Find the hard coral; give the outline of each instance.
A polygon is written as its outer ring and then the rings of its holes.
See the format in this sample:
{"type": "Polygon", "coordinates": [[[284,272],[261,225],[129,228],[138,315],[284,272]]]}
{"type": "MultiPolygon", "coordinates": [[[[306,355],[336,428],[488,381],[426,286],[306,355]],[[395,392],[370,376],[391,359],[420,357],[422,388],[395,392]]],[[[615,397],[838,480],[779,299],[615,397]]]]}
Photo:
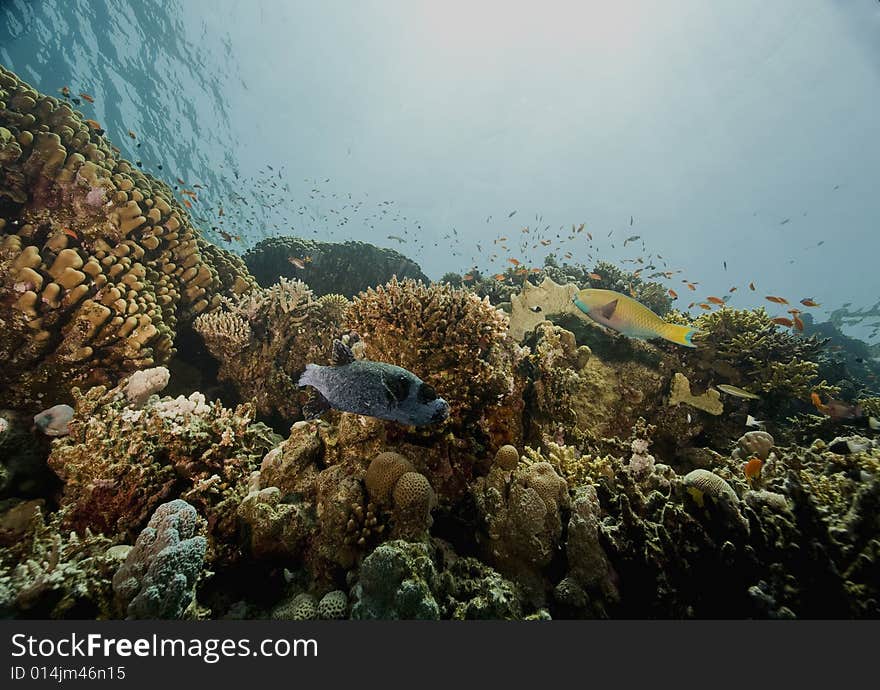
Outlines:
{"type": "MultiPolygon", "coordinates": [[[[168,361],[173,353],[177,320],[188,320],[217,301],[220,295],[246,291],[253,283],[246,271],[222,281],[186,211],[176,203],[171,189],[120,159],[108,143],[66,103],[40,94],[0,67],[0,200],[0,277],[0,358],[7,363],[0,374],[0,402],[22,407],[33,405],[39,393],[63,403],[73,385],[112,383],[119,375],[168,361]]],[[[221,249],[213,255],[226,256],[221,249]]]]}
{"type": "Polygon", "coordinates": [[[269,289],[256,289],[234,300],[225,298],[220,308],[197,317],[194,327],[204,340],[209,351],[220,363],[219,378],[234,384],[242,398],[253,400],[261,414],[276,414],[289,421],[300,418],[308,394],[296,384],[307,363],[329,364],[333,337],[342,327],[340,319],[344,314],[336,300],[314,300],[310,288],[303,281],[282,279],[269,289]]]}
{"type": "Polygon", "coordinates": [[[158,507],[113,578],[113,588],[120,606],[126,613],[128,619],[180,619],[194,599],[194,589],[202,568],[206,547],[203,522],[193,508],[183,500],[177,499],[158,507]]]}
{"type": "Polygon", "coordinates": [[[521,357],[520,349],[508,334],[507,316],[468,291],[455,289],[448,285],[426,285],[410,280],[398,281],[394,279],[386,285],[366,291],[355,299],[348,313],[348,325],[360,335],[365,345],[365,358],[398,365],[412,371],[432,386],[451,405],[451,425],[458,427],[479,428],[488,438],[488,445],[495,449],[505,443],[518,441],[521,430],[520,414],[522,382],[515,372],[521,357]]]}
{"type": "Polygon", "coordinates": [[[60,505],[65,527],[79,529],[87,527],[111,535],[119,533],[136,534],[159,504],[170,497],[179,496],[196,506],[208,521],[212,558],[220,555],[214,552],[236,531],[235,509],[247,491],[247,480],[262,456],[280,440],[266,426],[254,422],[254,409],[250,404],[227,410],[218,402],[208,405],[198,392],[188,397],[155,399],[142,410],[126,407],[125,381],[110,391],[100,385],[83,394],[75,390],[76,414],[70,425],[70,435],[54,443],[47,463],[65,483],[60,505]]]}

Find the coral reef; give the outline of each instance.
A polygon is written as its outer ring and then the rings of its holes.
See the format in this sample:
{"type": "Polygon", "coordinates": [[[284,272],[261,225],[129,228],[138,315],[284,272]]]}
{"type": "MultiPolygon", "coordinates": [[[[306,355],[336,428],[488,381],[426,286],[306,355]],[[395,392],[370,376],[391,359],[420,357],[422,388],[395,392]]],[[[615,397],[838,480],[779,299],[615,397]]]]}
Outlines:
{"type": "Polygon", "coordinates": [[[330,359],[333,340],[341,331],[345,308],[339,296],[315,300],[309,287],[303,281],[282,279],[268,289],[255,289],[235,300],[223,299],[220,307],[197,318],[193,327],[202,337],[208,350],[220,364],[219,379],[233,383],[242,399],[252,400],[261,414],[278,416],[289,424],[302,416],[302,406],[308,401],[308,393],[296,385],[307,363],[328,364],[330,359]]]}
{"type": "Polygon", "coordinates": [[[58,402],[69,400],[70,387],[113,383],[120,375],[168,361],[173,353],[176,326],[217,303],[221,295],[247,291],[254,283],[240,262],[218,248],[206,252],[206,245],[168,187],[120,158],[106,140],[65,102],[41,94],[0,67],[0,244],[0,359],[6,363],[0,372],[0,404],[31,409],[41,397],[58,402]],[[225,269],[215,259],[226,257],[225,269]]]}
{"type": "Polygon", "coordinates": [[[139,410],[128,406],[125,391],[131,380],[125,379],[114,390],[99,386],[84,393],[75,390],[76,414],[70,425],[71,434],[53,443],[47,463],[65,483],[60,503],[64,526],[79,530],[87,527],[108,535],[125,534],[133,538],[160,503],[179,496],[194,506],[207,521],[213,558],[236,531],[235,510],[246,492],[249,474],[258,467],[260,458],[280,440],[266,426],[254,422],[254,406],[247,404],[229,410],[217,402],[209,405],[199,393],[177,399],[152,397],[147,405],[139,410]]]}
{"type": "Polygon", "coordinates": [[[456,428],[482,432],[493,451],[505,443],[517,443],[521,435],[522,388],[524,383],[516,373],[522,354],[508,334],[508,319],[504,314],[466,290],[455,289],[448,285],[425,285],[411,280],[395,281],[361,294],[354,300],[348,314],[348,326],[362,338],[365,358],[397,365],[412,371],[435,389],[451,406],[450,424],[456,428]]]}
{"type": "Polygon", "coordinates": [[[194,508],[182,500],[176,499],[158,507],[113,577],[112,584],[118,605],[126,612],[128,619],[180,619],[194,600],[195,585],[202,569],[207,543],[203,535],[204,527],[194,508]]]}
{"type": "Polygon", "coordinates": [[[321,242],[297,237],[272,237],[263,240],[246,252],[244,259],[247,267],[263,287],[269,287],[282,277],[303,280],[317,296],[322,296],[335,293],[351,298],[362,291],[385,283],[395,276],[400,280],[409,278],[428,283],[428,278],[423,274],[418,264],[392,249],[380,248],[367,243],[351,241],[340,243],[321,242]],[[299,259],[302,263],[302,268],[292,263],[291,259],[299,259]]]}

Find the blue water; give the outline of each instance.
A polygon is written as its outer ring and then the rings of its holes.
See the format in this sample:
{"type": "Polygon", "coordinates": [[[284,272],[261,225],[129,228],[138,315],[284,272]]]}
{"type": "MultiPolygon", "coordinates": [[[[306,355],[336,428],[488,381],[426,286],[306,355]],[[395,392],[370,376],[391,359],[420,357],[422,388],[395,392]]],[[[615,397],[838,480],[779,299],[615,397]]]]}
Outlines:
{"type": "MultiPolygon", "coordinates": [[[[682,269],[667,285],[689,295],[682,280],[698,282],[694,297],[730,294],[732,306],[756,307],[767,294],[820,301],[819,319],[844,303],[868,307],[880,299],[877,173],[880,151],[880,2],[854,1],[552,3],[270,2],[146,0],[13,0],[0,3],[0,62],[47,94],[66,86],[95,98],[79,108],[102,125],[125,156],[168,183],[204,186],[193,212],[207,237],[240,253],[266,236],[292,234],[327,240],[359,239],[400,250],[418,261],[431,278],[477,266],[489,274],[505,269],[509,257],[537,266],[550,251],[588,264],[599,258],[621,263],[660,253],[670,269],[682,269]],[[570,224],[583,222],[596,238],[591,249],[580,236],[568,240],[570,224]]],[[[871,326],[851,330],[868,337],[871,326]]]]}

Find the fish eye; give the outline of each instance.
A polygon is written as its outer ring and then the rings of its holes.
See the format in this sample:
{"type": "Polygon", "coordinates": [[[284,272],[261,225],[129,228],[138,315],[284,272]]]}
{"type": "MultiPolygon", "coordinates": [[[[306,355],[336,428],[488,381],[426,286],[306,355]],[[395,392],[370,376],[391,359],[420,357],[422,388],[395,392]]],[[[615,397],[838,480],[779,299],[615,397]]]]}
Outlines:
{"type": "Polygon", "coordinates": [[[423,403],[431,402],[437,399],[437,395],[434,389],[429,385],[425,383],[421,383],[417,392],[417,398],[418,402],[423,403]]]}

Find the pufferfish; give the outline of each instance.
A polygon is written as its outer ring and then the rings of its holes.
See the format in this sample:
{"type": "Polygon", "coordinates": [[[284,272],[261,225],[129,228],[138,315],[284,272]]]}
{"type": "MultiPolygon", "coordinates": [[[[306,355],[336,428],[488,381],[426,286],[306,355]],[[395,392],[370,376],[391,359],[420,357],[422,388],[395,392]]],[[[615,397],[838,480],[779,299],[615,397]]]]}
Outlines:
{"type": "Polygon", "coordinates": [[[333,365],[327,367],[308,363],[298,382],[299,387],[312,386],[317,392],[305,411],[307,418],[314,418],[329,408],[416,426],[422,426],[441,422],[449,416],[450,409],[448,403],[437,395],[433,388],[411,372],[395,365],[367,360],[357,360],[349,347],[339,340],[333,342],[333,365]]]}
{"type": "Polygon", "coordinates": [[[583,289],[576,293],[572,301],[579,309],[596,322],[629,337],[648,340],[656,338],[662,338],[685,347],[696,347],[691,339],[698,331],[692,327],[668,323],[641,303],[623,294],[611,290],[601,289],[583,289]]]}

